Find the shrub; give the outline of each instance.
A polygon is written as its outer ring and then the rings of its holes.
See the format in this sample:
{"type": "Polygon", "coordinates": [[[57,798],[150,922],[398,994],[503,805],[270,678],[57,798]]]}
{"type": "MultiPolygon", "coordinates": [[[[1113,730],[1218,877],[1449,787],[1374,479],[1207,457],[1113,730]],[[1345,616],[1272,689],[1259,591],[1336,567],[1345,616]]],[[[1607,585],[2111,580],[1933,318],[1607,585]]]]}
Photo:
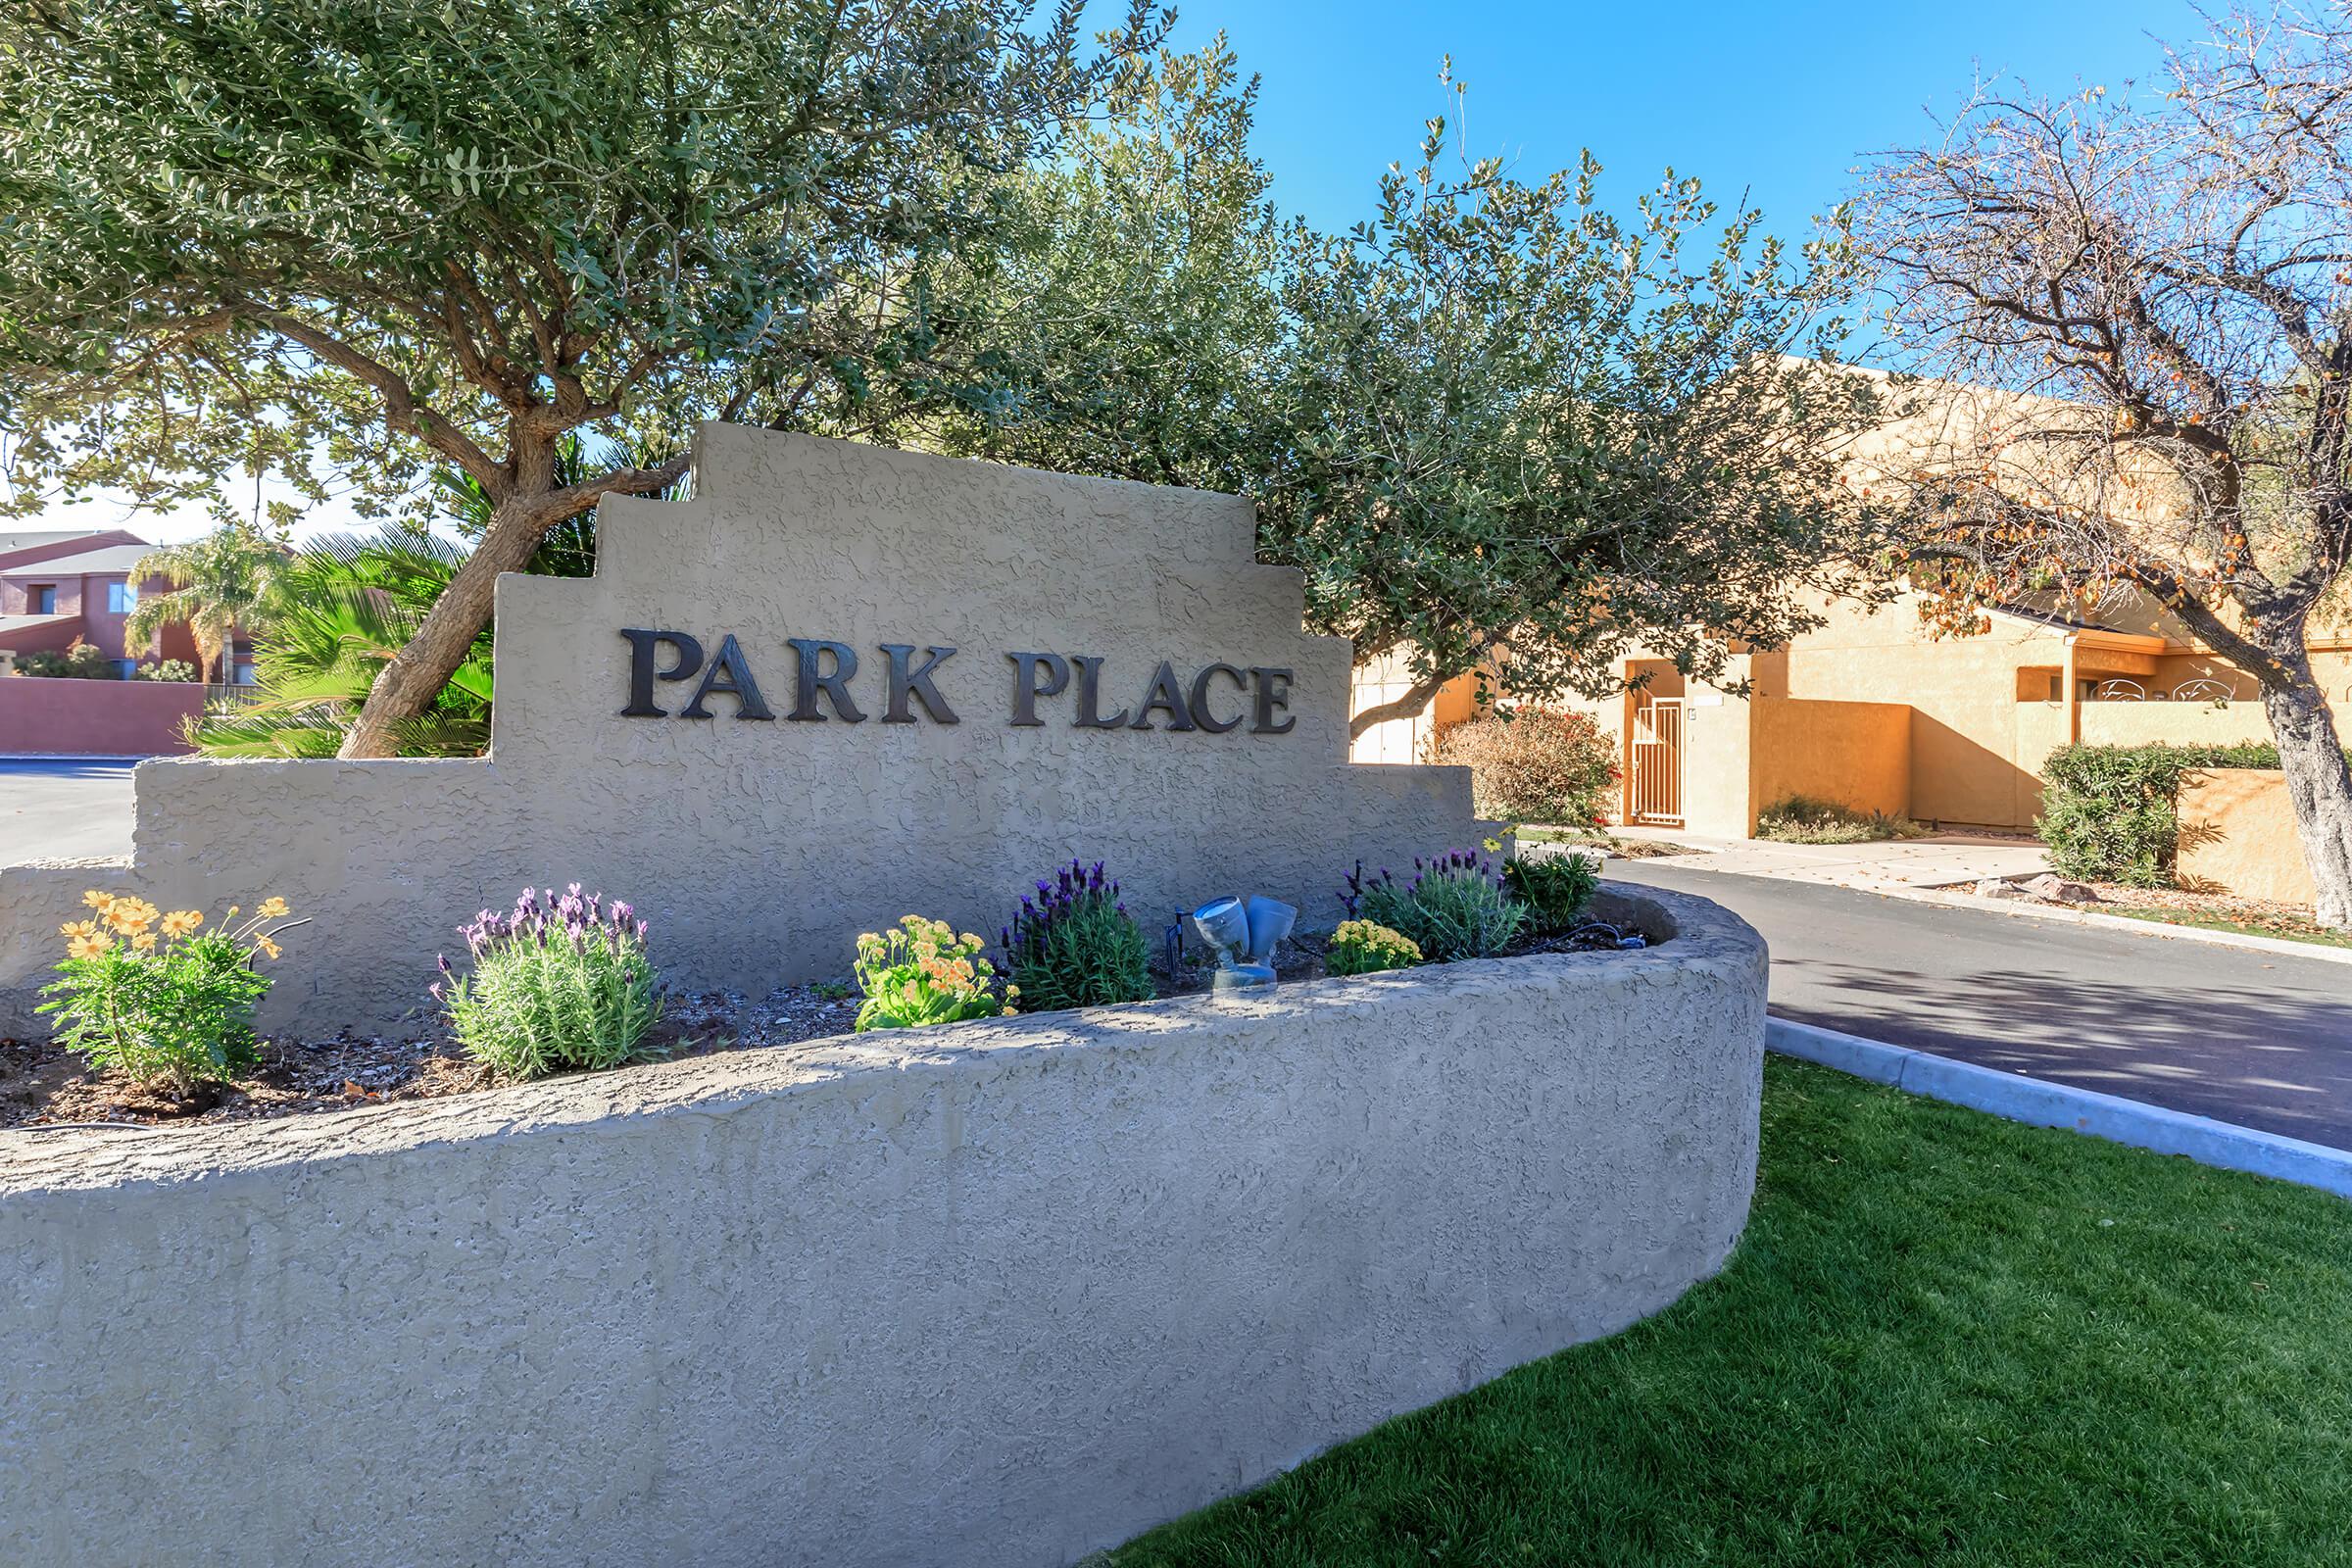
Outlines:
{"type": "Polygon", "coordinates": [[[1620,773],[1618,743],[1586,714],[1523,707],[1449,727],[1440,735],[1437,751],[1440,762],[1465,764],[1471,767],[1475,808],[1483,817],[1552,824],[1592,824],[1602,820],[1620,773]]]}
{"type": "Polygon", "coordinates": [[[2050,851],[2051,865],[2063,876],[2147,887],[2165,886],[2172,882],[2179,838],[2177,801],[2182,776],[2193,770],[2279,767],[2278,749],[2270,744],[2195,747],[2159,744],[2137,746],[2073,745],[2053,751],[2043,764],[2044,792],[2036,831],[2050,851]]]}
{"type": "Polygon", "coordinates": [[[1540,936],[1557,936],[1575,925],[1598,885],[1602,861],[1593,857],[1571,850],[1517,858],[1506,863],[1503,872],[1507,889],[1527,907],[1529,928],[1540,936]]]}
{"type": "Polygon", "coordinates": [[[153,665],[139,666],[133,673],[133,679],[163,682],[195,682],[199,677],[199,672],[194,665],[179,660],[165,660],[153,665]]]}
{"type": "Polygon", "coordinates": [[[1148,966],[1148,948],[1142,931],[1124,910],[1116,881],[1106,881],[1102,861],[1089,868],[1074,860],[1051,881],[1037,881],[1035,897],[1023,895],[1020,911],[1002,933],[1012,984],[1006,990],[1019,1011],[1033,1012],[1150,1000],[1154,994],[1148,966]]]}
{"type": "Polygon", "coordinates": [[[1507,891],[1502,877],[1488,860],[1468,851],[1451,851],[1427,863],[1416,858],[1411,882],[1398,882],[1385,866],[1374,879],[1364,879],[1359,861],[1342,901],[1350,918],[1365,918],[1404,935],[1431,960],[1446,961],[1492,956],[1509,946],[1521,933],[1527,921],[1527,907],[1507,891]]]}
{"type": "Polygon", "coordinates": [[[121,677],[116,662],[95,645],[76,640],[66,653],[45,650],[15,656],[13,665],[20,674],[40,677],[113,680],[121,677]]]}
{"type": "Polygon", "coordinates": [[[205,916],[192,908],[163,913],[152,903],[92,890],[82,899],[94,915],[62,926],[70,956],[56,967],[63,978],[43,989],[41,1011],[59,1014],[59,1043],[87,1056],[92,1065],[184,1097],[202,1086],[230,1079],[254,1061],[253,1007],[271,983],[253,968],[257,957],[276,958],[281,951],[274,938],[291,923],[283,899],[267,899],[245,921],[227,930],[200,931],[205,916]]]}
{"type": "Polygon", "coordinates": [[[648,927],[623,901],[605,906],[600,893],[583,899],[576,882],[563,896],[524,889],[510,916],[484,910],[462,931],[472,958],[471,973],[459,977],[444,956],[432,993],[447,1012],[454,1034],[471,1058],[506,1079],[532,1079],[563,1071],[609,1069],[661,1055],[645,1039],[665,1005],[646,947],[648,927]]]}
{"type": "Polygon", "coordinates": [[[868,933],[858,937],[855,972],[865,999],[853,1025],[856,1030],[918,1027],[1013,1012],[1019,989],[1009,987],[1002,1004],[990,993],[994,967],[982,955],[984,944],[979,935],[956,933],[949,924],[909,913],[888,933],[868,933]]]}
{"type": "Polygon", "coordinates": [[[1326,971],[1333,976],[1348,976],[1408,967],[1424,961],[1420,946],[1398,932],[1369,920],[1355,919],[1343,922],[1336,930],[1326,954],[1326,971]]]}
{"type": "Polygon", "coordinates": [[[1909,819],[1877,811],[1864,812],[1836,803],[1793,794],[1775,803],[1759,813],[1755,836],[1760,839],[1796,843],[1832,845],[1871,842],[1919,836],[1925,830],[1909,819]]]}

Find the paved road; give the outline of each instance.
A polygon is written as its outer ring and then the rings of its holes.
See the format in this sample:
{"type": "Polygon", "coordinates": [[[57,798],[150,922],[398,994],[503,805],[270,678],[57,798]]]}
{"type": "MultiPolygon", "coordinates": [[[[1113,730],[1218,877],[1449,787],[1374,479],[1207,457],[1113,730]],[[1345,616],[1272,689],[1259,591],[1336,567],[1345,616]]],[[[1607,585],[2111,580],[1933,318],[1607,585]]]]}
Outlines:
{"type": "Polygon", "coordinates": [[[1699,870],[1685,860],[1613,861],[1611,876],[1702,895],[1734,909],[1761,931],[1772,949],[1771,1008],[1784,1017],[2338,1147],[2352,1149],[2352,965],[1896,899],[1839,888],[1699,870]]]}
{"type": "Polygon", "coordinates": [[[38,859],[129,856],[132,836],[132,763],[43,760],[0,758],[0,865],[38,859]]]}

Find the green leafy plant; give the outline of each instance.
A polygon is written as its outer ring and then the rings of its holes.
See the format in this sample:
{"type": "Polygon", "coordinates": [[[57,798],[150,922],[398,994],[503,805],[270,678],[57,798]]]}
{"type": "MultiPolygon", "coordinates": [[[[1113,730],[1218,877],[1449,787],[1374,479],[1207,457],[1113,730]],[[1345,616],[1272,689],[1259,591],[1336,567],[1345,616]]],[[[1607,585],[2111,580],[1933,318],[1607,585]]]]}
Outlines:
{"type": "Polygon", "coordinates": [[[1508,892],[1503,875],[1489,861],[1473,853],[1456,849],[1426,862],[1416,857],[1411,881],[1399,882],[1386,866],[1373,878],[1365,879],[1360,861],[1349,877],[1342,902],[1350,919],[1365,918],[1402,934],[1434,962],[1495,956],[1517,940],[1528,924],[1528,907],[1508,892]]]}
{"type": "Polygon", "coordinates": [[[97,647],[77,639],[67,651],[41,650],[15,656],[12,661],[14,669],[21,675],[39,677],[112,680],[121,678],[117,662],[97,647]]]}
{"type": "Polygon", "coordinates": [[[205,916],[193,908],[165,912],[141,899],[92,890],[83,896],[92,916],[62,926],[70,956],[56,967],[63,978],[43,988],[40,1012],[58,1014],[60,1043],[86,1055],[92,1065],[184,1097],[204,1086],[232,1078],[254,1060],[253,1007],[271,985],[254,966],[257,959],[280,956],[276,936],[290,925],[286,901],[273,897],[263,902],[245,921],[226,930],[201,931],[205,916]]]}
{"type": "Polygon", "coordinates": [[[1860,811],[1836,803],[1794,794],[1778,801],[1759,813],[1755,838],[1782,842],[1832,845],[1882,841],[1919,836],[1927,830],[1907,818],[1877,811],[1860,811]]]}
{"type": "Polygon", "coordinates": [[[2268,744],[2197,747],[2155,744],[2139,746],[2073,745],[2053,750],[2042,765],[2044,788],[2036,831],[2050,851],[2051,866],[2062,876],[2158,888],[2172,882],[2180,831],[2176,805],[2183,776],[2195,770],[2279,767],[2278,747],[2268,744]]]}
{"type": "Polygon", "coordinates": [[[1013,1012],[1018,987],[1008,987],[1002,1003],[991,993],[994,967],[983,955],[984,940],[975,934],[958,934],[949,924],[910,913],[887,933],[865,933],[858,938],[855,973],[865,998],[853,1027],[858,1031],[927,1026],[1013,1012]]]}
{"type": "Polygon", "coordinates": [[[583,898],[576,882],[563,895],[524,889],[510,916],[485,910],[461,931],[471,953],[472,972],[460,976],[441,958],[442,977],[430,987],[468,1056],[503,1078],[523,1080],[570,1070],[603,1070],[661,1055],[646,1038],[662,1014],[665,1001],[646,949],[648,926],[625,902],[605,905],[601,893],[583,898]]]}
{"type": "Polygon", "coordinates": [[[1570,849],[1522,856],[1507,862],[1502,870],[1507,889],[1527,908],[1529,930],[1540,936],[1556,936],[1568,930],[1578,921],[1597,887],[1602,862],[1595,857],[1570,849]]]}
{"type": "Polygon", "coordinates": [[[1424,962],[1421,947],[1401,933],[1367,919],[1353,919],[1343,922],[1336,930],[1325,956],[1326,973],[1336,976],[1348,976],[1408,967],[1424,962]]]}
{"type": "Polygon", "coordinates": [[[133,678],[146,681],[186,683],[197,681],[200,673],[196,667],[183,660],[166,660],[154,664],[141,666],[134,671],[133,678]]]}
{"type": "Polygon", "coordinates": [[[1006,992],[1018,1011],[1033,1012],[1150,1000],[1153,995],[1145,937],[1120,901],[1118,883],[1106,880],[1102,861],[1089,868],[1075,860],[1050,880],[1037,881],[1035,896],[1023,895],[1020,910],[1001,934],[1012,983],[1006,992]]]}
{"type": "Polygon", "coordinates": [[[1620,774],[1618,743],[1588,715],[1579,712],[1523,708],[1453,725],[1439,734],[1436,760],[1470,766],[1475,806],[1481,816],[1547,824],[1589,825],[1601,821],[1620,774]]]}

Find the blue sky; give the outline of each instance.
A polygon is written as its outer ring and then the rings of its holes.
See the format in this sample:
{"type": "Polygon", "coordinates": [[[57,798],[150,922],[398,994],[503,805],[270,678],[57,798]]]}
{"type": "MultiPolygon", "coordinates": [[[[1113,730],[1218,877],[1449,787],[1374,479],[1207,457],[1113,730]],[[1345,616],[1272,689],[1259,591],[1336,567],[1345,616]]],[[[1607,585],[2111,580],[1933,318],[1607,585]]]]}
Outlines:
{"type": "MultiPolygon", "coordinates": [[[[1385,166],[1415,157],[1425,120],[1448,107],[1437,74],[1447,53],[1467,88],[1471,150],[1504,156],[1528,178],[1571,165],[1588,145],[1604,164],[1603,200],[1628,205],[1671,165],[1730,205],[1745,190],[1775,229],[1794,235],[1843,194],[1863,154],[1930,136],[1929,110],[1955,107],[1980,74],[2017,79],[2051,92],[2153,78],[2162,56],[2154,36],[2185,41],[2199,30],[2196,16],[2181,0],[1978,0],[1783,4],[1691,0],[1673,6],[1402,3],[1398,0],[1195,0],[1181,7],[1176,46],[1198,48],[1222,28],[1261,86],[1257,147],[1274,177],[1277,204],[1332,230],[1370,216],[1385,166]]],[[[122,523],[157,541],[191,536],[208,525],[200,513],[123,517],[122,523]]],[[[122,511],[103,502],[73,510],[74,523],[114,526],[122,511]]],[[[315,512],[301,532],[354,524],[343,507],[315,512]]],[[[1100,25],[1124,0],[1095,0],[1100,25]]]]}
{"type": "Polygon", "coordinates": [[[1506,156],[1529,177],[1571,165],[1588,145],[1602,162],[1611,206],[1653,184],[1668,166],[1700,177],[1728,206],[1746,188],[1774,227],[1793,231],[1839,198],[1861,154],[1930,136],[1927,109],[1956,106],[1982,71],[2055,92],[2153,78],[2163,56],[2154,36],[2182,42],[2201,30],[2193,10],[2177,0],[1983,0],[1780,4],[1695,0],[1670,5],[1416,4],[1386,0],[1194,0],[1181,7],[1177,44],[1196,48],[1221,28],[1262,84],[1257,146],[1274,176],[1277,202],[1331,229],[1367,216],[1387,163],[1414,158],[1424,121],[1446,106],[1437,74],[1446,54],[1467,86],[1471,150],[1506,156]]]}

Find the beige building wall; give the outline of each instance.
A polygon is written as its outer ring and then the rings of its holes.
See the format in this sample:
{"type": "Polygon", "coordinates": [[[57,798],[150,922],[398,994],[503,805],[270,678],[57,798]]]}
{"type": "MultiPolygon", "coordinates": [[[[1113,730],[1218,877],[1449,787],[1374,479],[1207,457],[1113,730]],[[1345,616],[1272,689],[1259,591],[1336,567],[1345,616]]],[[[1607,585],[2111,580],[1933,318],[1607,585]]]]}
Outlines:
{"type": "Polygon", "coordinates": [[[2317,903],[2317,888],[2308,868],[2281,771],[2259,769],[2228,769],[2191,775],[2183,780],[2177,808],[2180,830],[2176,867],[2183,885],[2309,907],[2317,903]]]}

